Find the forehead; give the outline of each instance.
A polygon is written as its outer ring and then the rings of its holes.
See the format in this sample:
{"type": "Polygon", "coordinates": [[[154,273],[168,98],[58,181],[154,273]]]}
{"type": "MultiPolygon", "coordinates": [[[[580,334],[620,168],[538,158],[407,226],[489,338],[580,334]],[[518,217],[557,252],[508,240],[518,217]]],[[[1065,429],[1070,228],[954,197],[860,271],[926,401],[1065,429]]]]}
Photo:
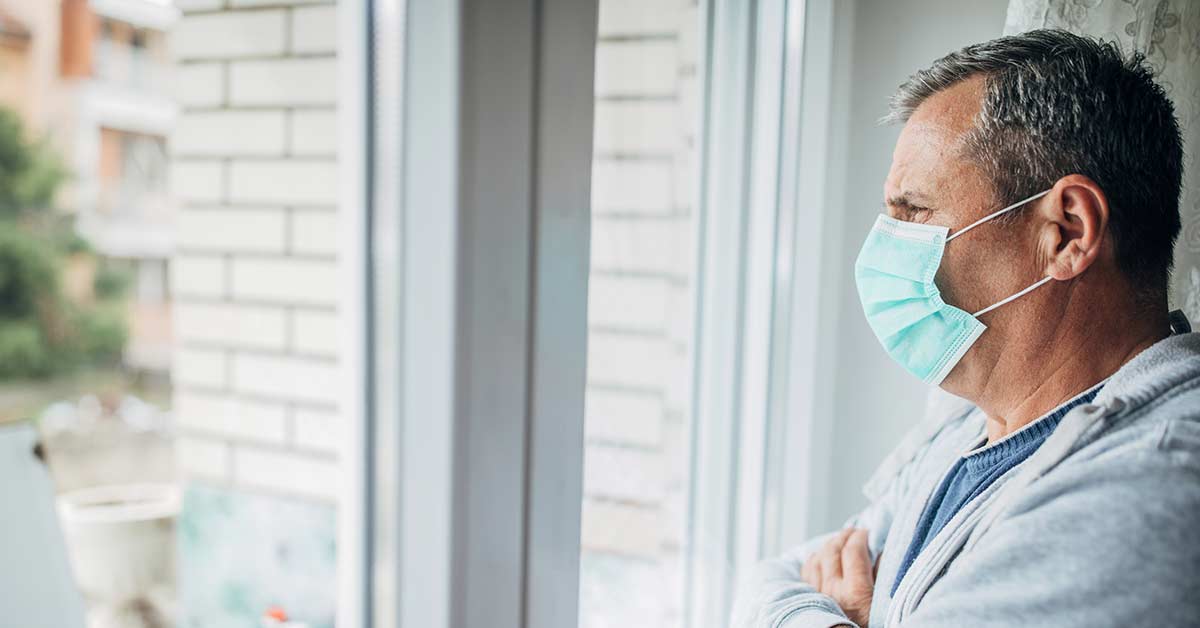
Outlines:
{"type": "Polygon", "coordinates": [[[895,147],[892,164],[885,186],[885,193],[891,196],[903,193],[929,195],[937,191],[966,191],[959,188],[978,186],[979,175],[975,168],[962,158],[961,150],[963,137],[972,129],[981,105],[985,85],[983,77],[973,77],[932,95],[922,102],[905,124],[895,147]]]}

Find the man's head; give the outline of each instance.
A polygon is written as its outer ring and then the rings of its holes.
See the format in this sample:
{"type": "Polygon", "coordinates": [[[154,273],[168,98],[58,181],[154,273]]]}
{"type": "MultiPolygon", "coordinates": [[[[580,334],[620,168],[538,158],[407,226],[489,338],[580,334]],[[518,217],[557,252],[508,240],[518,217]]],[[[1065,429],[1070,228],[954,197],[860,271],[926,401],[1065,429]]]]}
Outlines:
{"type": "Polygon", "coordinates": [[[888,121],[905,122],[885,187],[888,212],[897,219],[948,226],[952,233],[995,210],[1049,189],[1045,196],[948,244],[937,281],[947,302],[971,312],[983,308],[1049,275],[1058,280],[1030,297],[999,309],[984,318],[995,338],[1029,333],[1029,310],[1058,297],[1060,309],[1082,285],[1106,301],[1094,306],[1134,309],[1164,309],[1174,242],[1180,229],[1178,206],[1181,179],[1182,141],[1171,103],[1140,55],[1125,55],[1114,45],[1058,31],[1042,30],[973,45],[941,58],[906,81],[894,95],[888,121]]]}

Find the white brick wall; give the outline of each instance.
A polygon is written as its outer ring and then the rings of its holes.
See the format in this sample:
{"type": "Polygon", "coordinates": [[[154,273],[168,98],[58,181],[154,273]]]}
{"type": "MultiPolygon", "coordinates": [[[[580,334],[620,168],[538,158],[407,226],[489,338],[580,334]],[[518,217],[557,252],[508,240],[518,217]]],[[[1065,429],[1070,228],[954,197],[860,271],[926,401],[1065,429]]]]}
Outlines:
{"type": "Polygon", "coordinates": [[[336,214],[332,212],[318,210],[312,211],[302,211],[298,210],[292,212],[291,217],[290,244],[292,252],[319,255],[336,253],[338,241],[338,222],[336,214]]]}
{"type": "Polygon", "coordinates": [[[669,213],[674,209],[678,195],[675,190],[679,183],[675,181],[675,171],[671,162],[663,160],[654,161],[614,160],[599,156],[593,167],[592,204],[594,213],[601,214],[615,212],[629,213],[662,214],[669,213]]]}
{"type": "Polygon", "coordinates": [[[291,58],[274,60],[247,60],[230,65],[230,102],[236,105],[273,105],[282,107],[304,105],[333,105],[336,100],[335,60],[331,58],[291,58]]]}
{"type": "Polygon", "coordinates": [[[176,214],[176,245],[185,250],[221,253],[232,252],[282,253],[287,247],[286,213],[280,208],[262,208],[184,207],[176,214]]]}
{"type": "Polygon", "coordinates": [[[204,394],[186,391],[176,396],[174,402],[176,419],[180,426],[216,436],[238,440],[255,441],[284,445],[287,435],[287,408],[283,403],[230,397],[222,394],[204,394]]]}
{"type": "Polygon", "coordinates": [[[336,363],[330,360],[304,357],[267,355],[248,352],[238,352],[233,355],[232,374],[233,388],[236,392],[254,395],[260,395],[275,399],[308,401],[326,404],[336,404],[338,397],[336,363]]]}
{"type": "MultiPolygon", "coordinates": [[[[698,93],[696,74],[698,15],[695,3],[688,0],[601,0],[596,68],[591,281],[589,299],[589,345],[585,435],[587,441],[582,540],[585,553],[605,554],[605,574],[583,573],[585,590],[603,586],[618,591],[636,581],[649,560],[662,577],[653,593],[660,607],[639,612],[648,625],[678,627],[681,614],[689,457],[689,356],[691,349],[695,187],[695,134],[698,93]]],[[[609,609],[584,606],[583,628],[613,624],[609,609]]]]}
{"type": "Polygon", "coordinates": [[[315,6],[311,7],[298,8],[293,11],[291,38],[293,48],[296,52],[309,53],[333,53],[336,48],[336,30],[328,27],[336,21],[336,12],[334,6],[315,6]]]}
{"type": "Polygon", "coordinates": [[[331,261],[290,258],[254,257],[234,258],[232,265],[232,293],[234,298],[252,301],[264,301],[282,304],[335,305],[337,296],[337,268],[331,261]]]}
{"type": "Polygon", "coordinates": [[[676,42],[653,39],[641,40],[618,40],[598,46],[596,58],[596,95],[603,97],[622,96],[647,97],[674,97],[677,93],[676,88],[680,61],[676,42]]]}
{"type": "MultiPolygon", "coordinates": [[[[338,364],[336,164],[336,23],[333,3],[325,0],[183,0],[184,15],[172,39],[180,64],[175,81],[182,114],[171,144],[173,185],[179,203],[177,251],[171,273],[178,343],[174,371],[179,426],[178,462],[185,475],[228,485],[332,501],[337,497],[337,445],[343,420],[335,386],[338,364]]],[[[593,190],[594,211],[583,538],[584,550],[656,562],[667,573],[679,573],[686,507],[688,361],[690,348],[696,111],[696,8],[689,0],[601,0],[593,190]]],[[[670,626],[679,606],[668,599],[660,625],[670,626]]]]}
{"type": "Polygon", "coordinates": [[[203,343],[231,348],[252,348],[272,350],[283,350],[287,343],[286,311],[280,308],[229,303],[184,302],[177,303],[173,310],[176,339],[185,344],[203,343]]]}
{"type": "Polygon", "coordinates": [[[192,113],[181,118],[174,131],[172,138],[172,149],[176,155],[195,155],[224,157],[250,155],[282,155],[285,148],[285,113],[281,111],[214,111],[192,113]]]}
{"type": "Polygon", "coordinates": [[[224,65],[219,63],[191,63],[175,67],[174,95],[179,104],[186,107],[200,107],[220,105],[224,98],[224,65]]]}
{"type": "Polygon", "coordinates": [[[337,194],[336,181],[336,166],[333,161],[314,159],[280,159],[276,160],[238,160],[231,163],[229,193],[231,201],[243,203],[255,203],[274,202],[303,205],[332,205],[336,203],[337,194]]]}
{"type": "Polygon", "coordinates": [[[298,155],[333,155],[336,150],[337,130],[336,114],[332,111],[316,111],[300,110],[292,114],[291,152],[298,155]]]}
{"type": "Polygon", "coordinates": [[[336,501],[340,485],[338,464],[335,458],[312,455],[298,455],[294,452],[260,448],[238,447],[233,450],[233,473],[235,483],[243,486],[300,495],[331,502],[336,501]]]}
{"type": "Polygon", "coordinates": [[[188,0],[180,4],[185,13],[169,37],[177,61],[176,92],[182,111],[170,141],[173,189],[177,200],[176,246],[171,275],[176,349],[173,367],[175,411],[179,428],[178,463],[184,476],[236,487],[335,502],[338,483],[338,450],[343,419],[338,410],[338,329],[336,269],[336,16],[333,2],[292,0],[188,0]]]}
{"type": "Polygon", "coordinates": [[[181,21],[172,34],[172,47],[175,54],[188,59],[224,58],[257,55],[278,55],[283,53],[285,48],[287,11],[281,10],[261,10],[193,15],[181,21]]]}
{"type": "Polygon", "coordinates": [[[172,293],[176,297],[205,297],[220,298],[226,293],[226,267],[224,258],[213,256],[178,255],[173,260],[170,268],[172,293]]]}

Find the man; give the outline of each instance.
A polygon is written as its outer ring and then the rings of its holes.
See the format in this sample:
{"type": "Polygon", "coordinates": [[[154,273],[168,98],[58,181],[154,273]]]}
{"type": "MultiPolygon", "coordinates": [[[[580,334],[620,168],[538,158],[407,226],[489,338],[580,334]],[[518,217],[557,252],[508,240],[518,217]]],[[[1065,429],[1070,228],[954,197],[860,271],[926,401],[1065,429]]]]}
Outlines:
{"type": "Polygon", "coordinates": [[[826,535],[760,565],[746,578],[735,605],[734,625],[754,628],[1053,626],[1200,625],[1200,334],[1187,333],[1187,320],[1168,315],[1166,298],[1173,246],[1180,229],[1181,139],[1171,104],[1140,56],[1124,57],[1116,46],[1057,31],[1037,31],[963,48],[911,77],[893,97],[891,119],[904,122],[884,189],[887,211],[867,236],[855,270],[866,319],[890,355],[912,374],[970,402],[937,415],[893,454],[866,488],[872,504],[838,532],[826,535]]]}

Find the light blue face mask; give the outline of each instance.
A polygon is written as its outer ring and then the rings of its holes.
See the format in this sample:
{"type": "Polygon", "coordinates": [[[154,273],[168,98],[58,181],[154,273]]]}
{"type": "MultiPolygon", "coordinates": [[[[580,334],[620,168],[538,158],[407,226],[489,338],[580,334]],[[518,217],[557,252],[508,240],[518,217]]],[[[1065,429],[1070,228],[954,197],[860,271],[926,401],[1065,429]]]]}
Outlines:
{"type": "Polygon", "coordinates": [[[934,280],[947,243],[979,225],[1047,194],[1048,190],[988,215],[951,235],[946,227],[900,221],[884,215],[878,217],[862,248],[855,265],[855,275],[860,298],[868,323],[889,355],[907,371],[929,384],[939,385],[987,327],[977,317],[1026,294],[1053,279],[1048,276],[1017,293],[973,314],[944,303],[934,280]]]}

